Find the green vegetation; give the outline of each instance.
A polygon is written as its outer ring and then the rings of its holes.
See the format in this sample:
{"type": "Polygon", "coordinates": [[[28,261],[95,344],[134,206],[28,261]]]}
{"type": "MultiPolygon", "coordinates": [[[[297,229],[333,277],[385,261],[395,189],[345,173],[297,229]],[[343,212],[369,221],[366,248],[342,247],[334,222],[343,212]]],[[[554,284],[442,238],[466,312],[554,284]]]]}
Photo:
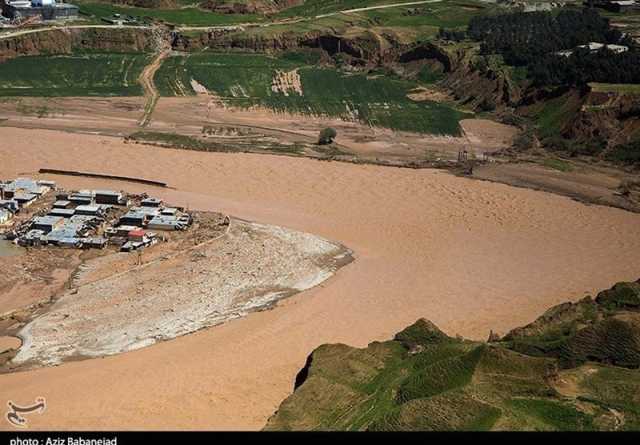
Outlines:
{"type": "Polygon", "coordinates": [[[607,155],[607,159],[616,162],[624,164],[633,165],[640,165],[640,140],[636,140],[636,141],[626,144],[619,145],[613,148],[607,155]]]}
{"type": "Polygon", "coordinates": [[[543,164],[545,167],[549,168],[563,172],[572,172],[573,168],[572,164],[564,160],[551,158],[546,158],[548,159],[544,159],[543,164]]]}
{"type": "Polygon", "coordinates": [[[169,58],[158,72],[155,80],[161,94],[166,96],[195,94],[191,85],[193,80],[220,97],[229,105],[245,108],[260,106],[279,112],[288,112],[355,119],[372,126],[427,133],[456,135],[460,132],[458,122],[468,115],[441,104],[430,102],[413,102],[405,95],[418,84],[408,81],[379,77],[371,78],[361,74],[349,74],[299,63],[300,55],[277,58],[264,55],[240,54],[222,54],[205,52],[196,54],[169,58]],[[281,82],[283,73],[289,73],[294,80],[281,82]]]}
{"type": "Polygon", "coordinates": [[[421,83],[426,84],[432,84],[444,78],[444,73],[440,70],[435,70],[430,66],[424,66],[418,74],[418,79],[421,83]]]}
{"type": "Polygon", "coordinates": [[[282,144],[274,142],[265,142],[258,144],[251,139],[245,140],[238,140],[233,143],[207,140],[205,136],[201,138],[171,133],[167,133],[147,131],[142,131],[131,134],[126,140],[142,143],[157,145],[162,147],[196,151],[213,152],[254,152],[261,151],[273,153],[302,154],[304,147],[298,144],[282,144]]]}
{"type": "Polygon", "coordinates": [[[318,144],[323,145],[331,144],[334,140],[336,138],[337,134],[336,130],[332,128],[324,128],[326,129],[321,130],[319,134],[318,144]]]}
{"type": "Polygon", "coordinates": [[[611,93],[624,94],[629,94],[636,95],[640,94],[640,84],[621,84],[599,83],[594,82],[589,84],[590,88],[595,92],[611,93]]]}
{"type": "Polygon", "coordinates": [[[366,15],[377,24],[384,26],[403,27],[412,27],[410,28],[430,26],[437,32],[438,28],[462,28],[468,25],[472,18],[486,12],[487,5],[477,1],[460,1],[450,0],[437,3],[417,5],[410,5],[402,7],[367,11],[366,15]]]}
{"type": "Polygon", "coordinates": [[[636,429],[640,420],[640,336],[640,282],[620,284],[599,294],[595,300],[588,298],[574,304],[568,303],[554,307],[533,323],[513,331],[497,343],[486,344],[449,337],[428,321],[420,320],[395,336],[394,340],[381,343],[375,342],[362,350],[342,345],[323,345],[313,352],[293,395],[287,398],[267,424],[267,430],[374,430],[395,431],[450,430],[526,430],[575,431],[636,429]]]}
{"type": "Polygon", "coordinates": [[[576,409],[576,408],[558,401],[534,399],[512,399],[510,404],[524,415],[533,417],[541,422],[550,426],[559,431],[580,431],[593,429],[593,417],[576,409]]]}
{"type": "Polygon", "coordinates": [[[63,96],[135,96],[142,95],[143,91],[137,80],[144,67],[150,60],[146,54],[81,53],[67,56],[45,56],[23,57],[10,60],[0,65],[0,96],[38,96],[42,97],[63,96]]]}
{"type": "Polygon", "coordinates": [[[141,19],[148,18],[178,25],[197,26],[230,25],[240,23],[257,22],[263,19],[259,16],[251,15],[221,14],[203,10],[196,7],[188,7],[177,9],[169,9],[141,8],[115,5],[107,3],[87,0],[79,0],[75,2],[80,8],[80,13],[87,16],[91,16],[100,19],[104,17],[110,17],[115,14],[128,15],[141,19]]]}
{"type": "Polygon", "coordinates": [[[568,95],[563,95],[551,100],[546,101],[541,104],[542,108],[536,116],[540,136],[544,138],[558,135],[572,114],[571,112],[576,111],[576,106],[568,95]]]}

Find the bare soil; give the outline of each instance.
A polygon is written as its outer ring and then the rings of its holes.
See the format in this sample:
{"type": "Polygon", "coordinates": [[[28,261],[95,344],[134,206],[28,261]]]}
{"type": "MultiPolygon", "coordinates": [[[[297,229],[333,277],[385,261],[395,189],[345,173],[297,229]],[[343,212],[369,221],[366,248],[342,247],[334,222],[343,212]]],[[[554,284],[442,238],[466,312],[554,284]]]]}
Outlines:
{"type": "MultiPolygon", "coordinates": [[[[224,218],[220,218],[217,227],[227,227],[226,231],[208,229],[204,239],[191,238],[194,246],[184,240],[172,243],[171,251],[160,257],[158,251],[136,260],[136,264],[119,272],[133,258],[137,258],[136,254],[112,254],[87,262],[73,284],[78,286],[61,296],[55,303],[21,329],[18,334],[24,343],[15,358],[7,364],[11,370],[58,364],[64,361],[112,355],[141,348],[244,316],[251,312],[271,307],[279,300],[317,285],[332,275],[338,267],[351,261],[346,249],[314,236],[277,227],[232,220],[230,227],[222,225],[224,218]]],[[[216,223],[207,219],[210,227],[216,223]]]]}

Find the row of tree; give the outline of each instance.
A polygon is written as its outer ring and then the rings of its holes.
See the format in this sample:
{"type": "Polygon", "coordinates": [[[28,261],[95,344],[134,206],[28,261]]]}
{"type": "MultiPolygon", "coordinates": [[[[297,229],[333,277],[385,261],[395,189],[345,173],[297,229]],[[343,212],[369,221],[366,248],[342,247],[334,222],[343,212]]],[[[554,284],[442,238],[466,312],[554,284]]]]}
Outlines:
{"type": "Polygon", "coordinates": [[[631,39],[610,26],[609,20],[603,17],[594,9],[585,8],[581,10],[562,10],[558,13],[546,12],[515,13],[487,16],[479,16],[472,19],[466,31],[441,29],[439,34],[440,38],[457,41],[467,38],[481,42],[480,52],[484,55],[500,54],[508,65],[526,67],[530,78],[538,85],[581,85],[589,82],[640,83],[640,50],[631,39]],[[620,53],[605,49],[594,51],[578,48],[591,42],[627,46],[630,50],[620,53]],[[568,50],[574,52],[570,55],[560,55],[559,52],[568,50]]]}

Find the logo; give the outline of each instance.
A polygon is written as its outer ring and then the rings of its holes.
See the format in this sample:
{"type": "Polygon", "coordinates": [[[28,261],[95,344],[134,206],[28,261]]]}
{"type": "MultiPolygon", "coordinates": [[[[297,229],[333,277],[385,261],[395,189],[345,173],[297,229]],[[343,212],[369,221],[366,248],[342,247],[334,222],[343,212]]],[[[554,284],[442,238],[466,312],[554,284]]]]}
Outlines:
{"type": "Polygon", "coordinates": [[[11,401],[7,403],[9,410],[6,414],[6,420],[15,427],[20,428],[27,428],[28,422],[24,416],[34,413],[43,414],[46,409],[46,402],[44,397],[38,397],[33,405],[27,406],[26,407],[20,406],[11,401]]]}

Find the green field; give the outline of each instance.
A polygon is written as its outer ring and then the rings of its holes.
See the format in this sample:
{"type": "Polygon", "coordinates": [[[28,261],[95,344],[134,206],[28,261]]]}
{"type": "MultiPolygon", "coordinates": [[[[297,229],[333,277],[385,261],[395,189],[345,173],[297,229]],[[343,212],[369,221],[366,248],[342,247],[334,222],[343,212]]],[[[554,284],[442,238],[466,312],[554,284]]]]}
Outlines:
{"type": "Polygon", "coordinates": [[[589,85],[594,92],[614,93],[621,94],[625,94],[640,95],[640,84],[619,84],[597,83],[590,83],[589,85]]]}
{"type": "Polygon", "coordinates": [[[415,87],[416,83],[379,76],[371,77],[359,74],[349,74],[305,64],[303,54],[290,54],[278,59],[262,55],[224,54],[206,52],[187,56],[170,57],[158,72],[155,80],[161,94],[167,96],[195,94],[190,82],[194,80],[222,98],[229,105],[245,108],[260,106],[279,112],[288,112],[355,119],[370,125],[400,130],[437,134],[459,135],[459,120],[468,116],[448,106],[431,102],[416,103],[406,97],[407,92],[415,87]],[[276,71],[289,72],[297,70],[303,94],[290,89],[285,96],[283,92],[271,90],[276,71]]]}
{"type": "MultiPolygon", "coordinates": [[[[198,2],[180,2],[183,6],[173,9],[142,8],[118,5],[92,0],[77,0],[81,14],[99,19],[103,17],[109,17],[115,14],[128,15],[140,18],[146,17],[177,25],[198,26],[231,25],[241,23],[258,23],[293,18],[306,18],[313,19],[317,16],[337,13],[345,10],[399,3],[404,2],[396,0],[308,0],[302,5],[290,8],[270,16],[255,14],[222,14],[209,11],[193,6],[198,2]]],[[[437,32],[437,27],[458,27],[466,25],[471,17],[484,10],[485,6],[481,3],[474,0],[461,1],[444,0],[440,2],[428,4],[404,6],[359,12],[360,16],[376,25],[419,28],[424,27],[433,27],[437,32]],[[407,12],[419,9],[419,14],[412,15],[407,12]]]]}
{"type": "Polygon", "coordinates": [[[230,25],[240,23],[255,22],[263,20],[261,16],[252,15],[220,14],[193,7],[188,7],[177,9],[162,9],[142,8],[112,5],[111,4],[92,1],[81,0],[76,2],[80,8],[80,13],[87,16],[92,16],[99,19],[105,17],[109,17],[115,14],[128,15],[136,17],[140,19],[147,17],[178,25],[199,26],[230,25]]]}
{"type": "Polygon", "coordinates": [[[43,97],[66,96],[136,96],[143,95],[143,91],[137,80],[140,74],[149,60],[149,56],[141,54],[92,53],[63,56],[44,56],[22,57],[10,60],[0,65],[0,96],[38,96],[43,97]]]}

